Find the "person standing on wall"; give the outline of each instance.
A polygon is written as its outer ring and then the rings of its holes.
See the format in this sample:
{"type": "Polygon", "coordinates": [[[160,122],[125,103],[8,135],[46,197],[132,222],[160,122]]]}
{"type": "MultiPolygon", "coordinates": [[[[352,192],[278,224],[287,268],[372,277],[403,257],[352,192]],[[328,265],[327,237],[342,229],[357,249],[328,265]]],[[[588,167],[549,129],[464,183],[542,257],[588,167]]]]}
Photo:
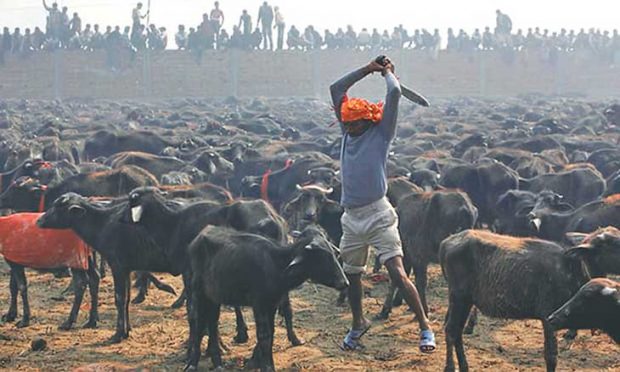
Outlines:
{"type": "Polygon", "coordinates": [[[141,20],[146,18],[148,16],[148,12],[142,16],[141,11],[142,7],[143,9],[143,5],[140,1],[138,4],[137,2],[136,8],[133,8],[132,13],[132,32],[131,30],[132,39],[136,39],[138,36],[138,34],[142,32],[141,21],[141,20]]]}
{"type": "Polygon", "coordinates": [[[252,20],[250,15],[246,9],[244,9],[240,18],[238,29],[242,30],[243,38],[243,48],[249,48],[251,43],[252,27],[252,20]]]}
{"type": "Polygon", "coordinates": [[[283,50],[284,42],[285,23],[284,18],[278,6],[274,6],[275,16],[275,23],[274,28],[278,29],[277,30],[277,50],[283,50]]]}
{"type": "Polygon", "coordinates": [[[262,28],[263,46],[263,50],[273,50],[272,30],[274,18],[274,12],[272,7],[271,7],[266,0],[260,8],[258,17],[257,24],[261,24],[262,28]]]}
{"type": "MultiPolygon", "coordinates": [[[[214,9],[210,11],[210,16],[216,38],[216,40],[219,40],[220,31],[223,25],[224,21],[224,15],[223,11],[219,7],[219,3],[217,0],[214,4],[214,9]]],[[[222,47],[217,42],[217,48],[219,49],[222,47]]]]}

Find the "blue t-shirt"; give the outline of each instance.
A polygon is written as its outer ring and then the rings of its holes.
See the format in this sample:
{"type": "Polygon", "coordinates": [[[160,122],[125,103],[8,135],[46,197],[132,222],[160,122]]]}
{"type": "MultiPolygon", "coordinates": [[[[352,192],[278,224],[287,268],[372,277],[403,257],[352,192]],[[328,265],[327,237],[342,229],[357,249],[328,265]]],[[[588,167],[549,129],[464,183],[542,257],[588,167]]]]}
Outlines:
{"type": "MultiPolygon", "coordinates": [[[[354,137],[345,132],[342,121],[340,125],[343,135],[340,153],[342,190],[341,205],[347,208],[361,207],[383,198],[387,192],[387,161],[391,143],[395,135],[398,112],[398,105],[401,93],[400,85],[393,73],[389,72],[385,75],[387,91],[381,123],[374,124],[360,136],[354,137]]],[[[330,90],[337,118],[341,121],[341,105],[348,89],[357,82],[369,74],[365,69],[361,68],[345,76],[330,86],[330,90]]]]}

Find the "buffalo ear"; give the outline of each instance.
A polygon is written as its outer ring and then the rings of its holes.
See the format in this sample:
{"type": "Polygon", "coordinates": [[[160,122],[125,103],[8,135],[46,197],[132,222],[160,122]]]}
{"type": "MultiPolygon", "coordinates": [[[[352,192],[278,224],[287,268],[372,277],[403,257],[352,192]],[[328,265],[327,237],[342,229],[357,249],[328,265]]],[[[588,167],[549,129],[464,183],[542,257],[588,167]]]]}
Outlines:
{"type": "Polygon", "coordinates": [[[291,208],[295,206],[300,200],[301,196],[301,195],[302,194],[298,195],[294,198],[287,202],[282,209],[282,215],[286,215],[285,216],[289,214],[291,208]]]}
{"type": "Polygon", "coordinates": [[[587,257],[590,252],[591,251],[587,248],[579,247],[575,248],[572,248],[566,251],[565,254],[570,257],[574,257],[576,258],[583,259],[587,258],[587,257]]]}
{"type": "Polygon", "coordinates": [[[46,189],[47,188],[43,187],[36,186],[31,189],[35,196],[39,197],[45,193],[46,189]]]}
{"type": "Polygon", "coordinates": [[[559,203],[555,208],[558,212],[569,212],[574,210],[575,208],[575,207],[568,203],[564,202],[563,203],[559,203]]]}
{"type": "Polygon", "coordinates": [[[515,214],[516,217],[527,217],[530,212],[532,211],[533,207],[531,206],[526,206],[524,207],[519,209],[515,214]]]}
{"type": "Polygon", "coordinates": [[[566,238],[571,244],[573,247],[580,245],[588,235],[588,234],[576,232],[569,232],[565,234],[566,238]]]}
{"type": "Polygon", "coordinates": [[[83,216],[86,211],[85,210],[82,206],[76,205],[71,205],[68,209],[68,210],[72,215],[80,217],[83,216]]]}
{"type": "Polygon", "coordinates": [[[328,199],[326,203],[323,205],[322,212],[332,214],[341,215],[344,211],[341,205],[338,203],[328,199]]]}
{"type": "Polygon", "coordinates": [[[291,261],[284,271],[284,275],[288,278],[293,280],[294,281],[298,278],[299,278],[302,271],[302,265],[304,261],[304,257],[302,255],[298,255],[291,261]]]}

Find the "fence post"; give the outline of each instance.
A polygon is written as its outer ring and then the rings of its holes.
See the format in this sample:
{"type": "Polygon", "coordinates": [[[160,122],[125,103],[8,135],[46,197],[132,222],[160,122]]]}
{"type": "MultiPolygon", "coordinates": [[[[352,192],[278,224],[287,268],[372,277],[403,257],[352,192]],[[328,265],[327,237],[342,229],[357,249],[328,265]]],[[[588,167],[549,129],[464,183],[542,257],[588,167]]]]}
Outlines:
{"type": "Polygon", "coordinates": [[[239,76],[240,69],[239,56],[240,51],[232,47],[229,51],[229,55],[230,77],[231,83],[230,88],[231,96],[236,97],[238,96],[239,76]]]}
{"type": "Polygon", "coordinates": [[[153,85],[152,78],[151,53],[151,50],[147,49],[142,50],[143,64],[142,62],[143,70],[143,93],[145,98],[152,98],[152,89],[153,85]]]}
{"type": "Polygon", "coordinates": [[[488,54],[484,51],[478,51],[479,65],[479,94],[482,96],[486,96],[487,92],[487,85],[486,62],[486,54],[488,54]]]}
{"type": "Polygon", "coordinates": [[[565,54],[560,54],[556,61],[554,79],[554,94],[559,95],[563,94],[564,88],[564,70],[565,60],[568,56],[565,54]]]}
{"type": "Polygon", "coordinates": [[[308,53],[310,53],[312,73],[312,92],[314,97],[319,98],[321,91],[321,83],[320,64],[320,60],[319,56],[320,50],[313,50],[308,53]]]}
{"type": "Polygon", "coordinates": [[[58,100],[62,100],[63,96],[63,73],[62,69],[63,59],[63,55],[64,51],[57,49],[52,52],[52,58],[53,74],[54,78],[53,83],[53,95],[54,99],[58,100]]]}

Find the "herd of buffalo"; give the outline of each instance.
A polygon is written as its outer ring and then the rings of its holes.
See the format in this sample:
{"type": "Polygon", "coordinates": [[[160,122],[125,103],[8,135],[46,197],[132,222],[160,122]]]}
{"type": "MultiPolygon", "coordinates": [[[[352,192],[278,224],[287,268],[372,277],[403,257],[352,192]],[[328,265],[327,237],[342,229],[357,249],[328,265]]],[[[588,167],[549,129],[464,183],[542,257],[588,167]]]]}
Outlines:
{"type": "MultiPolygon", "coordinates": [[[[87,327],[97,327],[99,278],[112,272],[117,316],[116,331],[109,342],[121,342],[130,335],[129,304],[144,302],[150,284],[174,294],[174,289],[150,273],[182,275],[184,287],[172,307],[186,306],[190,332],[187,344],[187,369],[197,368],[203,336],[208,335],[207,353],[216,367],[222,366],[218,326],[221,304],[236,308],[236,343],[249,341],[241,307],[251,307],[256,321],[257,343],[248,366],[268,371],[274,368],[272,349],[276,311],[284,318],[290,344],[302,344],[295,331],[289,292],[309,280],[341,291],[335,302],[345,302],[348,283],[338,259],[341,224],[339,165],[340,135],[328,104],[316,99],[228,99],[217,100],[181,99],[155,103],[92,101],[59,102],[18,100],[0,102],[0,210],[0,232],[5,219],[16,218],[22,223],[20,250],[42,244],[41,232],[72,230],[92,251],[81,265],[38,265],[11,259],[6,238],[0,245],[10,269],[10,305],[2,320],[8,322],[18,319],[18,298],[21,294],[22,315],[17,327],[29,326],[30,316],[25,268],[51,271],[58,276],[72,274],[73,307],[60,329],[73,328],[87,287],[91,301],[87,327]],[[138,295],[130,301],[131,273],[135,272],[138,295]]],[[[427,267],[439,263],[448,286],[449,302],[445,322],[446,371],[455,371],[454,353],[459,371],[468,371],[462,334],[474,331],[478,312],[494,318],[541,320],[544,331],[544,354],[547,370],[556,370],[558,350],[555,331],[567,328],[566,339],[575,338],[578,329],[600,329],[620,344],[620,284],[605,276],[620,274],[620,130],[620,105],[569,98],[553,98],[531,95],[499,101],[468,98],[440,100],[427,110],[402,103],[397,135],[390,153],[388,198],[397,210],[407,270],[411,272],[427,312],[427,267]]],[[[392,287],[377,318],[387,319],[401,295],[392,287]]]]}

